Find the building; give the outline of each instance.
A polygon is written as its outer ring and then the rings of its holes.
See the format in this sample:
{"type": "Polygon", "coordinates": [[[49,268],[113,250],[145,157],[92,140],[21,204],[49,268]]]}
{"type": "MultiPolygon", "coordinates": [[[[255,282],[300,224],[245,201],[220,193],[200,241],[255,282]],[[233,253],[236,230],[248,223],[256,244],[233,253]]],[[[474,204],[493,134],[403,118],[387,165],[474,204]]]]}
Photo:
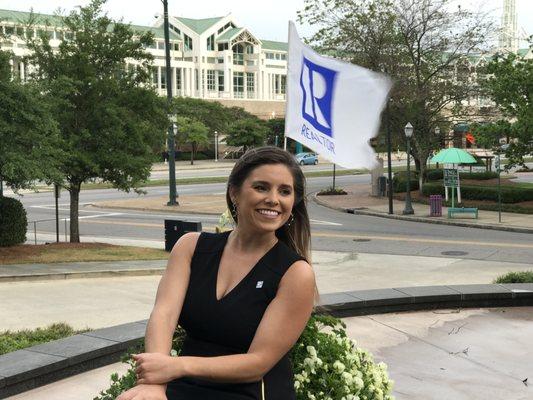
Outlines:
{"type": "MultiPolygon", "coordinates": [[[[233,16],[230,14],[223,17],[196,19],[177,17],[169,17],[170,34],[171,76],[172,93],[176,96],[185,96],[218,101],[227,106],[238,106],[262,118],[282,117],[285,113],[285,103],[288,43],[259,39],[249,30],[236,22],[233,16]]],[[[34,26],[31,30],[26,27],[31,13],[9,10],[0,10],[0,30],[8,39],[1,42],[1,49],[13,51],[12,68],[24,81],[29,71],[22,59],[28,52],[25,43],[25,38],[36,35],[37,31],[47,32],[52,46],[57,46],[69,33],[64,28],[60,17],[46,14],[33,14],[34,26]]],[[[154,33],[155,43],[147,50],[154,56],[153,69],[153,83],[160,95],[166,95],[166,73],[163,16],[157,16],[153,27],[132,25],[133,29],[143,32],[150,31],[154,33]]]]}

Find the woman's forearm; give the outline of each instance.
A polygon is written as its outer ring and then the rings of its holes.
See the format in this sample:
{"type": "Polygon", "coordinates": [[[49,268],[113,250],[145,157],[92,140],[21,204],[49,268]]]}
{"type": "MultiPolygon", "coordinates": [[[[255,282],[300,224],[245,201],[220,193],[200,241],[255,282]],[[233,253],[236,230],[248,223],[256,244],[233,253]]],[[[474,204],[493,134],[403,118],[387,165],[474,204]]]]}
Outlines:
{"type": "Polygon", "coordinates": [[[176,375],[221,382],[236,383],[255,382],[261,380],[263,376],[266,372],[264,363],[259,355],[251,353],[214,357],[193,357],[185,356],[176,358],[176,375]]]}
{"type": "Polygon", "coordinates": [[[175,327],[171,318],[161,313],[154,311],[151,314],[147,325],[145,337],[145,352],[150,353],[159,353],[169,355],[171,350],[173,334],[175,330],[175,327]]]}

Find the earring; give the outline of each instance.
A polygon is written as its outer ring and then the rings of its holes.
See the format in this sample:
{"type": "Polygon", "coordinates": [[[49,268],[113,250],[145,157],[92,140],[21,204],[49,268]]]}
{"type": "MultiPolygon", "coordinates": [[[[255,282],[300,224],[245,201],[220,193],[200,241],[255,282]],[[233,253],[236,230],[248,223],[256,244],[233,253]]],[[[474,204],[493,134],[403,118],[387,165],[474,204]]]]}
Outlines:
{"type": "Polygon", "coordinates": [[[233,207],[232,214],[234,217],[237,216],[237,207],[235,203],[233,203],[233,207]]]}
{"type": "Polygon", "coordinates": [[[290,216],[290,217],[286,224],[287,228],[290,227],[294,220],[294,216],[292,212],[290,216]]]}

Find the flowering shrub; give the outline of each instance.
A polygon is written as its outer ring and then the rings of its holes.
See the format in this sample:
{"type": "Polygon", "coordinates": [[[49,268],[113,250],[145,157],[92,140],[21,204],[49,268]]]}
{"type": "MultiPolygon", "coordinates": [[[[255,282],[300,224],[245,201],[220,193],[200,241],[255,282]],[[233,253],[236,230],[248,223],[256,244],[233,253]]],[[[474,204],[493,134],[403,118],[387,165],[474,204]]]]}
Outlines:
{"type": "Polygon", "coordinates": [[[328,316],[316,315],[311,318],[297,343],[292,350],[291,356],[295,377],[295,387],[297,394],[297,400],[392,400],[392,388],[393,382],[388,378],[386,363],[374,363],[372,355],[366,351],[356,346],[356,342],[346,336],[345,325],[341,320],[328,316]]]}

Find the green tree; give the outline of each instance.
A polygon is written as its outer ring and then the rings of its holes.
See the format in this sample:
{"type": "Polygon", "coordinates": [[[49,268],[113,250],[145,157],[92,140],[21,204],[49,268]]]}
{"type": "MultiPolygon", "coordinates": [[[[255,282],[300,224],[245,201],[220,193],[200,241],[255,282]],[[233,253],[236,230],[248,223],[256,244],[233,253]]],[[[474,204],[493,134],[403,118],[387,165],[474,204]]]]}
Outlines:
{"type": "Polygon", "coordinates": [[[188,143],[191,147],[191,165],[194,165],[194,157],[197,151],[199,145],[207,145],[209,142],[208,132],[209,134],[209,128],[202,123],[202,122],[185,117],[177,117],[176,121],[178,128],[178,141],[181,143],[188,143]]]}
{"type": "Polygon", "coordinates": [[[274,118],[266,121],[266,124],[269,130],[267,134],[266,140],[267,144],[272,145],[276,145],[279,147],[283,145],[285,134],[285,118],[274,118]]]}
{"type": "Polygon", "coordinates": [[[158,97],[149,85],[151,56],[144,49],[153,42],[153,35],[148,32],[134,32],[129,25],[113,21],[102,12],[103,0],[92,0],[86,7],[82,7],[62,18],[63,26],[69,32],[57,49],[53,49],[44,33],[27,44],[32,54],[27,60],[37,67],[33,76],[52,103],[54,116],[58,123],[62,141],[62,148],[66,155],[61,161],[62,184],[70,193],[70,222],[71,242],[79,242],[79,225],[78,220],[79,194],[82,183],[98,179],[110,183],[122,190],[139,190],[139,186],[148,178],[155,154],[163,142],[168,124],[166,100],[158,97]],[[127,68],[127,60],[133,60],[136,65],[127,68]]]}
{"type": "Polygon", "coordinates": [[[443,133],[454,119],[465,119],[466,111],[461,102],[477,93],[476,83],[469,80],[469,71],[464,68],[463,62],[469,55],[481,51],[492,28],[490,21],[481,14],[472,12],[460,7],[452,9],[446,0],[306,0],[304,9],[300,13],[300,20],[322,28],[309,40],[313,44],[334,56],[349,60],[354,63],[390,75],[394,82],[390,103],[391,129],[400,143],[405,141],[403,129],[407,122],[411,122],[415,129],[412,141],[412,153],[420,173],[420,191],[426,164],[430,153],[439,146],[441,138],[434,133],[437,125],[443,133]]]}
{"type": "Polygon", "coordinates": [[[500,137],[501,138],[505,137],[508,144],[510,142],[510,138],[514,135],[512,124],[505,120],[500,120],[494,123],[476,123],[472,125],[471,130],[477,145],[486,148],[495,148],[499,146],[500,137]]]}
{"type": "Polygon", "coordinates": [[[59,138],[57,126],[53,117],[48,103],[43,97],[36,86],[31,83],[23,84],[17,79],[12,79],[9,62],[11,53],[0,51],[0,193],[1,198],[3,195],[3,181],[14,190],[31,187],[35,180],[51,181],[57,178],[58,161],[62,156],[59,146],[59,138]]]}
{"type": "Polygon", "coordinates": [[[203,123],[208,129],[210,138],[214,133],[214,131],[221,132],[225,132],[229,124],[233,121],[231,112],[219,102],[205,100],[186,97],[175,97],[172,102],[172,113],[180,117],[183,117],[203,123]]]}
{"type": "Polygon", "coordinates": [[[533,153],[533,105],[531,99],[533,88],[533,60],[522,58],[515,54],[508,54],[495,57],[487,66],[488,79],[484,80],[482,84],[502,112],[511,121],[510,135],[514,139],[506,152],[509,161],[506,168],[510,168],[516,165],[524,165],[524,156],[533,153]]]}
{"type": "Polygon", "coordinates": [[[228,133],[226,139],[226,143],[232,146],[244,146],[245,151],[249,148],[263,145],[267,134],[269,133],[265,123],[257,118],[243,118],[245,119],[240,119],[231,124],[228,129],[228,133]]]}

